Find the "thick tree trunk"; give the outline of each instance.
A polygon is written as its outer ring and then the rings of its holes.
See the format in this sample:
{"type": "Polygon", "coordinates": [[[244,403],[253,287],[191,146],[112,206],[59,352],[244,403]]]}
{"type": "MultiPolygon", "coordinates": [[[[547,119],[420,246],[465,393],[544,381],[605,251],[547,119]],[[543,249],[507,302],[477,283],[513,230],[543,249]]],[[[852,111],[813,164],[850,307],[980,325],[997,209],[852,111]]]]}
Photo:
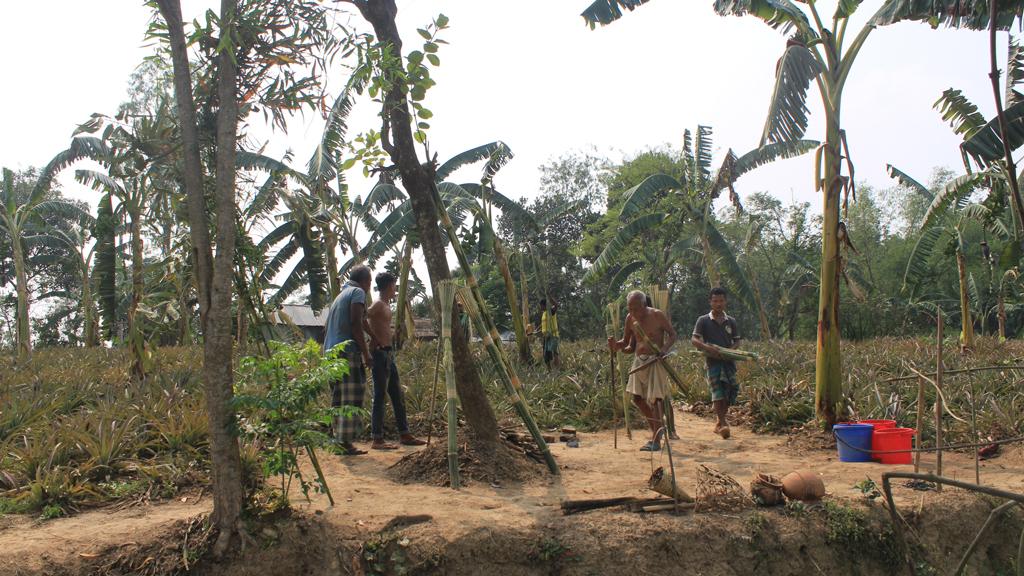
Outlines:
{"type": "MultiPolygon", "coordinates": [[[[230,54],[222,54],[218,59],[218,77],[217,154],[216,203],[218,246],[216,263],[213,259],[203,188],[203,176],[190,71],[181,15],[180,0],[158,0],[158,6],[168,26],[172,56],[175,89],[183,143],[185,185],[197,280],[202,332],[204,336],[204,384],[209,422],[214,506],[212,519],[219,532],[213,554],[222,556],[238,533],[243,500],[240,459],[237,439],[232,433],[233,414],[230,406],[233,376],[230,306],[231,305],[235,228],[235,154],[237,123],[236,78],[235,64],[230,54]]],[[[236,5],[233,0],[221,0],[221,27],[226,32],[233,31],[236,5]]]]}
{"type": "MultiPolygon", "coordinates": [[[[233,533],[238,530],[243,500],[239,446],[233,431],[234,416],[231,404],[233,393],[233,363],[231,309],[233,290],[237,206],[235,196],[237,130],[238,121],[237,92],[237,72],[233,54],[223,50],[217,60],[217,95],[219,104],[216,127],[216,165],[215,198],[217,224],[216,255],[213,264],[209,314],[204,330],[204,370],[210,431],[216,522],[222,529],[216,546],[222,551],[226,549],[233,533]]],[[[235,32],[237,0],[221,0],[220,18],[222,34],[235,32]]]]}
{"type": "Polygon", "coordinates": [[[16,334],[18,354],[19,359],[27,359],[31,353],[31,348],[29,320],[29,310],[30,306],[26,264],[20,233],[13,231],[10,232],[16,278],[17,304],[16,327],[16,334]]]}
{"type": "Polygon", "coordinates": [[[824,195],[822,246],[817,334],[816,363],[816,410],[819,418],[823,420],[829,428],[836,422],[839,412],[842,393],[839,313],[841,265],[839,251],[838,225],[843,184],[841,176],[841,141],[839,104],[836,100],[831,114],[827,115],[827,134],[824,164],[824,176],[822,188],[824,195]]]}
{"type": "MultiPolygon", "coordinates": [[[[445,250],[438,227],[438,208],[434,203],[431,192],[432,172],[422,165],[417,156],[411,126],[411,118],[407,102],[407,86],[399,80],[386,96],[383,108],[390,126],[391,141],[387,148],[393,162],[398,168],[403,185],[409,196],[415,216],[420,242],[426,261],[431,283],[435,286],[442,280],[450,279],[450,271],[445,250]]],[[[478,443],[492,444],[498,441],[498,431],[496,417],[487,398],[465,337],[461,329],[453,333],[452,344],[458,394],[473,440],[478,443]]],[[[394,0],[368,0],[357,4],[363,15],[371,24],[379,41],[393,46],[395,55],[401,54],[402,44],[396,24],[397,8],[394,0]]]]}

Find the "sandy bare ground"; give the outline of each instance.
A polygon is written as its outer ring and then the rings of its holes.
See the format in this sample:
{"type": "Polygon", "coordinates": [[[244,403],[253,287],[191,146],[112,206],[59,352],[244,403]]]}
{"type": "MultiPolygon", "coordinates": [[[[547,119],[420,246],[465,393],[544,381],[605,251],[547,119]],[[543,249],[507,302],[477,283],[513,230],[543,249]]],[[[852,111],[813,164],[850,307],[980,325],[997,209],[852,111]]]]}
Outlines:
{"type": "MultiPolygon", "coordinates": [[[[647,434],[635,430],[630,441],[620,429],[616,450],[611,431],[582,435],[579,449],[553,443],[552,450],[563,472],[560,477],[546,477],[524,485],[495,486],[478,482],[457,491],[438,487],[397,483],[389,479],[385,469],[416,447],[349,458],[324,454],[321,459],[337,504],[331,508],[321,495],[308,504],[298,495],[292,499],[297,509],[322,517],[327,523],[351,527],[349,538],[370,537],[398,516],[430,515],[433,531],[450,541],[497,526],[513,529],[551,528],[556,521],[561,526],[579,516],[563,518],[558,504],[563,500],[626,496],[655,497],[645,486],[653,467],[669,465],[664,455],[638,452],[647,434]]],[[[175,522],[209,512],[210,498],[193,496],[163,504],[89,511],[70,518],[45,521],[16,516],[0,517],[0,575],[49,573],[52,566],[66,567],[116,546],[160,537],[175,522]]],[[[732,438],[724,441],[712,433],[710,420],[677,412],[677,427],[682,439],[674,441],[675,463],[682,488],[694,493],[696,466],[705,464],[734,477],[745,488],[754,472],[766,472],[780,476],[797,469],[809,469],[820,473],[832,497],[857,499],[861,493],[853,485],[868,476],[880,482],[882,472],[891,469],[910,471],[914,467],[840,463],[834,452],[805,441],[793,442],[790,437],[755,434],[745,427],[734,427],[732,438]]],[[[1024,494],[1024,449],[1006,446],[999,457],[981,463],[981,481],[985,484],[1024,494]]],[[[973,483],[975,461],[969,453],[944,455],[944,474],[973,483]]],[[[896,488],[897,505],[919,508],[929,499],[943,497],[931,492],[919,492],[900,486],[896,488]]],[[[934,455],[925,455],[922,472],[934,469],[934,455]]]]}

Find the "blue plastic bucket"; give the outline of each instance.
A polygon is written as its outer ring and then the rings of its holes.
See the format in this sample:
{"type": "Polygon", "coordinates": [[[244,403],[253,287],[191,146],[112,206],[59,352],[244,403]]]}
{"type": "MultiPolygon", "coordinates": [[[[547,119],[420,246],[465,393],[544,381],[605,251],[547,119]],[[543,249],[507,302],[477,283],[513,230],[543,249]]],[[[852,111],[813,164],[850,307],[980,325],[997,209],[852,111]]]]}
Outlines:
{"type": "Polygon", "coordinates": [[[838,459],[843,462],[871,462],[872,435],[874,427],[870,424],[854,424],[836,424],[833,428],[833,432],[837,440],[838,459]]]}

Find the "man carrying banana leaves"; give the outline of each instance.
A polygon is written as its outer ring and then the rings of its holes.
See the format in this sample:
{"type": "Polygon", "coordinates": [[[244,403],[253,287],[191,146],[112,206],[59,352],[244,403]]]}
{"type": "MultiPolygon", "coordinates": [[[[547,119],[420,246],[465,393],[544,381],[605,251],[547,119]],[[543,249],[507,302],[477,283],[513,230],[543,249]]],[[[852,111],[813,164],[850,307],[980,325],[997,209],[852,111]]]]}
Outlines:
{"type": "Polygon", "coordinates": [[[632,291],[627,297],[627,314],[623,338],[619,341],[609,336],[608,343],[610,349],[636,354],[626,390],[632,395],[634,403],[647,420],[653,438],[639,450],[644,451],[661,451],[659,432],[663,425],[662,406],[671,389],[671,380],[662,360],[676,342],[677,335],[664,311],[647,306],[645,294],[640,291],[632,291]],[[639,327],[646,338],[638,337],[635,326],[639,327]],[[654,344],[661,353],[660,357],[650,344],[654,344]]]}
{"type": "Polygon", "coordinates": [[[741,338],[736,321],[725,312],[727,297],[726,289],[716,286],[710,292],[710,301],[711,311],[697,319],[691,339],[692,344],[706,356],[707,378],[711,390],[713,406],[717,417],[715,432],[727,440],[731,433],[726,418],[729,406],[735,404],[740,386],[736,379],[736,367],[734,355],[729,349],[734,348],[741,338]]]}

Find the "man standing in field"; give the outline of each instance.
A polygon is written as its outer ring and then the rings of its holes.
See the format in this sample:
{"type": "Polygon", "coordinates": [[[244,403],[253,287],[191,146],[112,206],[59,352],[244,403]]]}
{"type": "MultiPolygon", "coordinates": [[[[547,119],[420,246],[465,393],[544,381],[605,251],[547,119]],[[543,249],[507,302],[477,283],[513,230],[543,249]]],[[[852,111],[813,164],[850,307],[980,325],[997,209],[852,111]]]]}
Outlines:
{"type": "Polygon", "coordinates": [[[717,417],[715,432],[727,440],[731,433],[726,418],[729,406],[736,403],[739,387],[736,378],[736,366],[734,361],[723,358],[717,347],[726,348],[734,348],[741,338],[735,319],[726,314],[725,309],[727,302],[726,291],[719,286],[710,291],[710,303],[711,311],[697,320],[691,339],[692,345],[706,354],[707,378],[711,390],[713,406],[717,417]]]}
{"type": "MultiPolygon", "coordinates": [[[[330,350],[339,345],[344,346],[341,356],[348,361],[349,372],[339,381],[331,382],[332,407],[346,406],[362,410],[366,380],[366,367],[371,365],[371,358],[364,334],[364,327],[366,303],[366,293],[371,287],[371,270],[365,266],[357,266],[350,271],[349,279],[329,308],[325,333],[324,350],[330,350]]],[[[355,410],[343,416],[336,415],[333,422],[335,438],[344,456],[366,454],[364,450],[357,449],[352,442],[362,430],[362,418],[355,410]]]]}
{"type": "Polygon", "coordinates": [[[676,342],[677,335],[665,313],[655,308],[647,306],[645,293],[633,290],[627,297],[627,314],[623,338],[618,340],[608,337],[609,349],[636,354],[626,390],[633,395],[633,402],[646,418],[652,433],[652,439],[639,450],[643,451],[660,451],[660,437],[658,433],[663,426],[662,405],[670,390],[670,379],[662,363],[664,357],[676,342]],[[660,357],[634,327],[639,327],[647,337],[662,353],[660,357]]]}
{"type": "Polygon", "coordinates": [[[556,369],[560,367],[559,343],[560,339],[557,314],[558,306],[556,302],[552,304],[549,310],[546,299],[541,299],[540,304],[542,311],[540,326],[541,324],[543,351],[545,364],[549,369],[553,366],[556,369]]]}
{"type": "Polygon", "coordinates": [[[370,330],[370,342],[374,391],[371,418],[372,449],[381,450],[392,450],[398,447],[384,441],[383,426],[386,404],[386,397],[390,396],[400,437],[400,444],[414,446],[424,445],[425,442],[414,437],[409,430],[403,396],[393,350],[392,313],[390,305],[396,294],[396,276],[386,272],[377,275],[376,285],[380,298],[367,309],[367,316],[370,330]]]}

